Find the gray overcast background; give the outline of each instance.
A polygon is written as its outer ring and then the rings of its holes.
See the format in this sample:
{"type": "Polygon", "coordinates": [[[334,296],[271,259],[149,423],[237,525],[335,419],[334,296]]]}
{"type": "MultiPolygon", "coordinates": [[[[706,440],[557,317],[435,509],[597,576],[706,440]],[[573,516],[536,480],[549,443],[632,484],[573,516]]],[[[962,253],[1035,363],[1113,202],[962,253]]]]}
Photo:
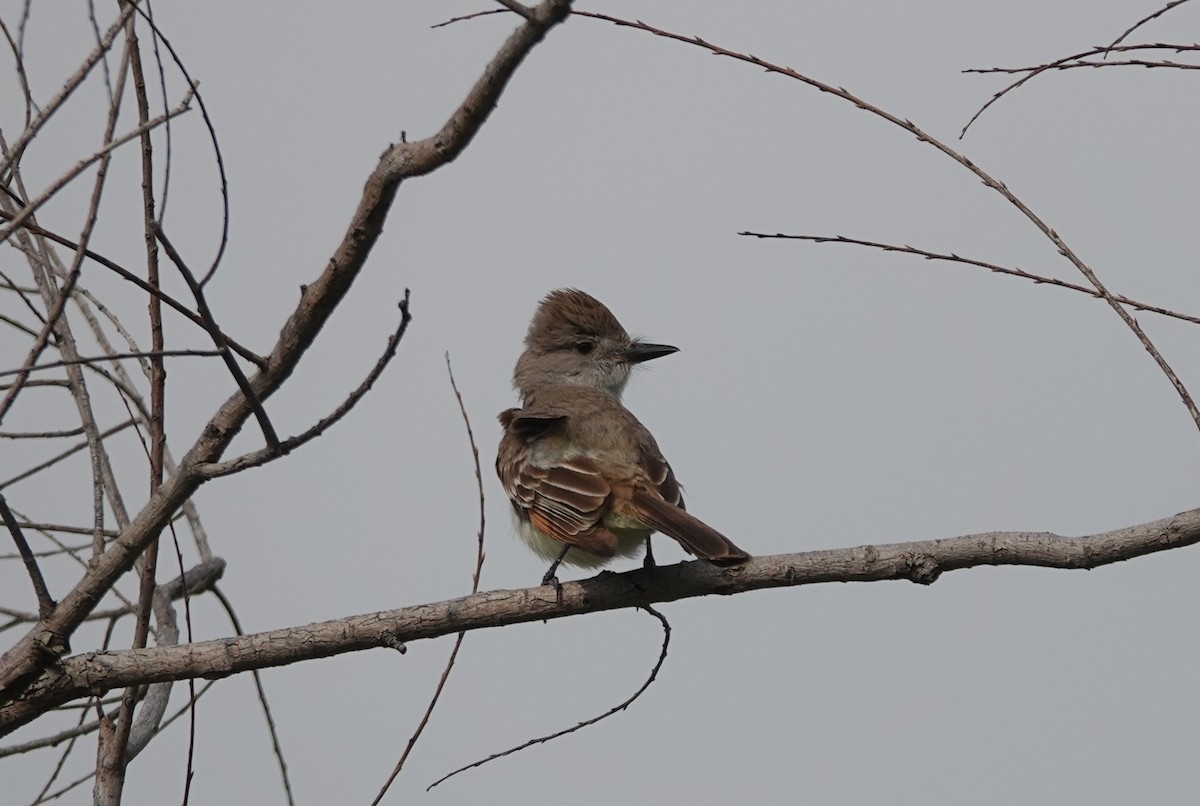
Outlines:
{"type": "MultiPolygon", "coordinates": [[[[1087,535],[1197,507],[1200,437],[1169,383],[1108,306],[1082,295],[971,269],[849,247],[738,238],[741,229],[862,237],[954,252],[1081,281],[1048,241],[968,172],[900,130],[798,82],[638,32],[577,18],[552,32],[525,63],[481,134],[456,163],[403,187],[364,275],[270,410],[281,433],[296,433],[337,404],[376,360],[408,286],[415,318],[393,367],[349,419],[287,460],[204,487],[197,499],[215,551],[230,563],[223,586],[250,632],[449,598],[469,590],[477,517],[473,466],[442,360],[448,349],[481,447],[488,506],[484,589],[536,585],[545,569],[512,535],[504,496],[492,473],[498,412],[515,402],[508,380],[530,313],[548,289],[579,286],[607,303],[631,332],[682,348],[633,380],[626,403],[656,434],[700,516],[758,555],[1019,529],[1087,535]]],[[[1199,552],[1194,547],[1084,573],[1010,568],[952,572],[929,588],[904,583],[825,585],[668,604],[672,652],[659,679],[629,711],[570,736],[466,773],[425,795],[424,787],[454,767],[601,713],[637,689],[657,655],[662,632],[644,613],[625,611],[469,634],[440,707],[386,803],[811,803],[1058,804],[1193,803],[1200,788],[1199,552]]],[[[366,177],[387,143],[433,133],[516,23],[501,15],[432,30],[430,24],[485,7],[480,3],[156,3],[156,16],[200,84],[223,146],[233,203],[229,251],[209,294],[223,325],[245,343],[263,350],[341,237],[366,177]]],[[[992,108],[958,145],[1046,219],[1115,292],[1191,313],[1200,311],[1196,72],[1115,68],[1043,75],[992,108]]],[[[1005,77],[962,75],[962,68],[1035,64],[1108,42],[1160,2],[608,2],[582,6],[704,37],[844,87],[949,141],[1005,77]]],[[[264,675],[300,804],[367,804],[386,777],[425,706],[452,643],[447,639],[269,670],[264,675]]],[[[277,770],[249,675],[226,679],[199,703],[192,804],[282,803],[277,770]]],[[[220,227],[215,171],[198,114],[178,122],[166,229],[197,267],[211,259],[220,227]]],[[[83,4],[34,3],[26,45],[36,97],[47,100],[91,45],[83,4]]],[[[31,186],[55,177],[100,141],[102,86],[94,81],[25,161],[31,186]]],[[[180,359],[169,366],[169,432],[178,455],[233,385],[218,364],[180,359]]],[[[188,734],[180,721],[131,766],[127,804],[179,802],[188,734]]],[[[94,248],[140,266],[135,153],[120,160],[126,179],[110,196],[94,248]]],[[[1193,390],[1200,391],[1200,329],[1143,312],[1139,320],[1193,390]]],[[[31,483],[5,490],[15,504],[49,519],[86,518],[90,497],[82,464],[68,496],[31,483]]],[[[0,763],[0,802],[27,803],[54,764],[55,751],[0,763]]],[[[1194,42],[1200,30],[1200,4],[1184,4],[1131,40],[1194,42]]],[[[68,234],[79,229],[82,182],[40,217],[68,234]]],[[[206,598],[192,612],[197,639],[229,635],[225,616],[206,598]]],[[[143,301],[91,268],[84,283],[121,298],[141,331],[143,301]]],[[[5,61],[3,130],[19,131],[16,84],[5,61]]],[[[202,348],[201,333],[172,315],[168,336],[202,348]]],[[[0,587],[29,585],[18,567],[3,563],[0,587]]],[[[3,446],[5,478],[27,447],[3,446]]],[[[660,563],[683,559],[675,545],[659,540],[660,563]]],[[[76,775],[95,761],[90,742],[71,769],[76,775]]],[[[90,784],[61,802],[90,803],[90,784]]],[[[19,4],[4,0],[5,21],[19,19],[19,4]]],[[[249,426],[237,446],[256,446],[249,426]]]]}

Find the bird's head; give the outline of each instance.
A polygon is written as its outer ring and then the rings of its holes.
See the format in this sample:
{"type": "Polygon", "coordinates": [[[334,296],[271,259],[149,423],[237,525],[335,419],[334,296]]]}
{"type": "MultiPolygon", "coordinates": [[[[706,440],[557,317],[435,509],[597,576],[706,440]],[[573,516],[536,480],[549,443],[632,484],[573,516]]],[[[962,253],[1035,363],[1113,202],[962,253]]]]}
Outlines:
{"type": "Polygon", "coordinates": [[[533,388],[555,385],[577,385],[601,390],[619,399],[636,364],[676,352],[676,347],[645,342],[631,337],[608,308],[592,296],[576,289],[560,289],[550,293],[542,300],[531,322],[525,340],[526,349],[518,361],[513,376],[514,386],[527,398],[533,388]]]}

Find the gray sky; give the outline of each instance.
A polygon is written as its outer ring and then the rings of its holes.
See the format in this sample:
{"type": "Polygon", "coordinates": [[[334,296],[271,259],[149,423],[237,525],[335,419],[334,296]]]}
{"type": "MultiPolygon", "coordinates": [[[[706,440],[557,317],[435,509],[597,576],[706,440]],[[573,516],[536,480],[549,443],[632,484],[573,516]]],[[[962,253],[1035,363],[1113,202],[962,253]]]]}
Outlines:
{"type": "MultiPolygon", "coordinates": [[[[577,18],[553,32],[525,63],[479,137],[454,165],[404,185],[367,270],[270,411],[281,433],[295,433],[332,408],[366,374],[396,322],[396,303],[410,287],[414,320],[394,365],[350,418],[288,460],[206,486],[196,498],[246,630],[256,631],[460,596],[469,590],[477,518],[473,467],[442,359],[448,349],[481,447],[487,498],[485,589],[536,585],[545,569],[513,536],[493,463],[498,413],[515,402],[508,378],[535,302],[551,288],[579,286],[606,302],[631,332],[682,348],[633,379],[625,402],[654,433],[688,491],[689,509],[757,555],[1017,529],[1088,535],[1194,508],[1200,438],[1169,383],[1108,306],[1079,294],[971,269],[853,247],[741,239],[739,230],[854,236],[964,254],[1078,282],[1080,276],[1018,212],[960,167],[899,129],[795,81],[638,32],[577,18]]],[[[929,588],[900,583],[815,586],[664,605],[675,632],[661,678],[630,710],[582,732],[469,772],[425,795],[426,785],[459,765],[596,715],[635,691],[657,656],[661,630],[643,613],[625,611],[469,634],[438,712],[387,802],[760,803],[1106,804],[1191,802],[1200,786],[1196,626],[1200,553],[1188,548],[1086,573],[1010,568],[952,572],[929,588]]],[[[1115,292],[1187,312],[1200,312],[1196,77],[1190,72],[1117,68],[1044,75],[999,103],[958,143],[957,131],[1006,79],[960,73],[963,68],[1036,64],[1107,42],[1157,6],[1154,2],[907,3],[592,2],[588,6],[752,53],[849,90],[959,147],[1044,217],[1115,292]]],[[[202,88],[229,170],[233,215],[228,254],[209,294],[224,327],[262,350],[341,238],[366,176],[389,141],[433,133],[516,23],[498,16],[431,30],[428,26],[486,2],[322,4],[160,4],[157,18],[202,88]]],[[[264,674],[299,803],[368,803],[395,762],[427,701],[452,643],[447,639],[269,670],[264,674]]],[[[199,703],[192,804],[282,803],[271,747],[248,675],[223,681],[199,703]]],[[[219,228],[215,172],[198,114],[178,123],[167,229],[196,266],[211,260],[219,228]]],[[[90,31],[80,10],[35,3],[27,39],[36,97],[49,98],[88,47],[90,31]]],[[[178,454],[233,385],[220,366],[182,360],[170,365],[169,428],[178,454]]],[[[99,142],[98,83],[27,158],[27,182],[56,176],[99,142]]],[[[170,803],[181,797],[187,734],[181,721],[131,766],[127,803],[170,803]]],[[[1200,330],[1142,312],[1140,321],[1185,381],[1200,391],[1200,330]]],[[[125,183],[96,236],[96,248],[138,266],[136,184],[125,183]]],[[[1,764],[5,803],[31,799],[57,758],[54,752],[1,764]]],[[[88,512],[86,485],[65,502],[33,484],[5,492],[48,518],[88,512]]],[[[1200,7],[1187,4],[1130,40],[1194,42],[1200,7]]],[[[210,600],[193,611],[197,639],[231,632],[210,600]]],[[[77,231],[79,191],[41,213],[42,221],[77,231]]],[[[5,135],[19,119],[10,67],[3,68],[5,135]]],[[[135,317],[145,304],[97,272],[84,283],[121,294],[135,317]]],[[[203,347],[199,331],[171,317],[167,336],[203,347]]],[[[28,585],[17,567],[4,563],[0,587],[28,585]]],[[[660,563],[683,559],[677,546],[658,540],[660,563]]],[[[90,785],[63,800],[90,803],[90,785]]],[[[90,744],[71,770],[92,764],[90,744]]]]}

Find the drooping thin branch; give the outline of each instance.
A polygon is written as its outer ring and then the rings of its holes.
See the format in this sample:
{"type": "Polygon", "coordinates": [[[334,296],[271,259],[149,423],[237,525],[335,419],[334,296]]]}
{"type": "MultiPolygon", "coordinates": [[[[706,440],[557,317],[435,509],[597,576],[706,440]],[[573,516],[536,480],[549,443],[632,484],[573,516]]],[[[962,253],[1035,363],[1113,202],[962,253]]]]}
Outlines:
{"type": "MultiPolygon", "coordinates": [[[[841,236],[796,235],[792,234],[743,231],[738,235],[766,239],[779,239],[863,246],[889,252],[896,252],[915,255],[933,261],[944,261],[983,268],[993,272],[1029,280],[1036,284],[1044,284],[1076,291],[1098,299],[1103,298],[1095,289],[1061,280],[1050,276],[1036,274],[1017,268],[964,257],[954,253],[938,253],[906,245],[891,244],[841,236]]],[[[1123,295],[1113,294],[1114,299],[1137,310],[1150,312],[1200,325],[1200,317],[1190,315],[1131,299],[1123,295]]]]}
{"type": "MultiPolygon", "coordinates": [[[[218,173],[218,181],[222,202],[222,226],[217,251],[208,270],[200,281],[200,286],[205,286],[213,278],[221,263],[228,244],[230,221],[230,201],[228,183],[223,156],[215,125],[207,109],[203,95],[199,89],[199,82],[192,77],[184,62],[174,48],[169,39],[154,21],[153,16],[139,7],[136,12],[144,19],[154,36],[156,58],[159,57],[158,44],[166,48],[176,67],[194,92],[202,120],[208,132],[218,173]]],[[[168,148],[170,143],[169,120],[166,125],[168,148]]],[[[164,198],[166,191],[166,183],[168,177],[164,174],[164,198]]],[[[164,223],[160,217],[159,224],[164,223]]],[[[161,213],[165,215],[165,208],[161,213]]]]}
{"type": "Polygon", "coordinates": [[[552,586],[488,591],[456,599],[248,635],[171,647],[89,653],[64,659],[28,687],[23,698],[0,705],[0,735],[7,734],[53,707],[83,696],[136,684],[199,677],[212,678],[362,650],[439,637],[454,633],[660,603],[708,595],[730,595],[756,590],[811,584],[903,580],[930,585],[944,573],[980,566],[1026,566],[1069,569],[1091,569],[1145,555],[1200,543],[1200,508],[1159,520],[1086,537],[1067,537],[1045,532],[995,532],[951,538],[757,557],[736,568],[721,569],[699,561],[657,567],[651,580],[643,569],[562,584],[560,593],[552,586]]]}
{"type": "MultiPolygon", "coordinates": [[[[157,69],[158,88],[164,112],[169,95],[165,67],[162,56],[161,47],[163,39],[153,18],[153,7],[148,3],[145,11],[137,10],[147,21],[150,31],[155,65],[157,69]]],[[[167,121],[163,129],[164,150],[165,154],[162,164],[162,186],[157,211],[156,224],[161,227],[164,223],[171,180],[173,139],[171,122],[167,121]]],[[[185,78],[194,88],[195,84],[185,73],[185,78]]],[[[226,224],[228,219],[226,214],[226,224]]]]}
{"type": "Polygon", "coordinates": [[[571,15],[603,21],[625,28],[641,31],[668,40],[702,48],[713,54],[756,66],[772,73],[788,77],[841,99],[910,133],[920,142],[928,144],[969,171],[1013,206],[1056,247],[1057,251],[1080,272],[1136,337],[1172,385],[1196,426],[1200,432],[1200,411],[1187,388],[1137,321],[1106,287],[1096,274],[1046,222],[1002,183],[965,156],[936,138],[909,120],[900,118],[864,100],[843,88],[834,86],[801,74],[790,68],[769,62],[753,55],[727,49],[699,38],[682,35],[651,26],[640,21],[633,21],[593,12],[574,11],[571,15]]]}
{"type": "Polygon", "coordinates": [[[626,700],[597,716],[550,734],[529,740],[522,744],[494,754],[459,768],[443,776],[428,786],[427,792],[449,779],[465,771],[476,768],[496,759],[508,756],[538,744],[547,742],[595,724],[626,709],[645,692],[656,679],[667,657],[671,633],[671,627],[666,618],[652,606],[647,605],[640,608],[659,621],[663,629],[663,640],[659,655],[648,676],[641,686],[626,700]]]}
{"type": "MultiPolygon", "coordinates": [[[[285,794],[289,806],[296,806],[279,735],[259,671],[255,670],[252,675],[259,701],[267,726],[285,794]]],[[[232,604],[219,588],[214,586],[212,590],[228,616],[237,636],[245,635],[243,628],[232,604]]]]}
{"type": "MultiPolygon", "coordinates": [[[[449,352],[445,356],[449,378],[465,427],[472,456],[479,501],[479,522],[475,568],[472,577],[471,594],[478,593],[482,567],[485,558],[484,547],[485,525],[485,502],[479,453],[462,396],[454,378],[449,352]]],[[[371,806],[378,806],[400,772],[428,723],[443,691],[465,637],[465,632],[460,631],[456,637],[455,642],[432,696],[418,725],[408,740],[401,755],[389,776],[372,802],[371,806]]]]}

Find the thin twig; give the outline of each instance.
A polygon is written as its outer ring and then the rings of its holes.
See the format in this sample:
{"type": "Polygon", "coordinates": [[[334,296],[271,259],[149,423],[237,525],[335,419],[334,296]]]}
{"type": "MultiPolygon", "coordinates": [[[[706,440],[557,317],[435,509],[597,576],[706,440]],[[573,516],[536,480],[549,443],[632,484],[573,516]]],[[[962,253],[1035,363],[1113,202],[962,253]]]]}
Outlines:
{"type": "Polygon", "coordinates": [[[319,436],[348,413],[372,387],[396,353],[398,346],[406,331],[411,318],[409,307],[410,292],[406,288],[404,300],[399,303],[401,320],[396,330],[389,339],[384,351],[361,384],[330,414],[299,435],[280,441],[276,448],[264,448],[224,462],[199,465],[196,469],[208,478],[215,478],[258,466],[285,455],[319,436]]]}
{"type": "Polygon", "coordinates": [[[671,632],[670,624],[662,614],[650,605],[643,605],[642,609],[661,623],[664,633],[660,654],[649,675],[642,685],[634,694],[618,705],[599,715],[557,732],[530,740],[520,745],[492,755],[452,771],[430,785],[426,791],[431,790],[448,779],[468,770],[481,766],[493,760],[511,755],[529,747],[547,742],[595,724],[626,709],[645,692],[655,680],[667,656],[671,632]]]}
{"type": "MultiPolygon", "coordinates": [[[[263,714],[266,720],[274,754],[276,758],[288,804],[294,806],[295,802],[282,747],[260,674],[256,670],[252,675],[263,714]]],[[[240,636],[245,634],[232,604],[218,587],[214,585],[211,590],[222,606],[230,620],[236,634],[240,636]]]]}
{"type": "MultiPolygon", "coordinates": [[[[471,425],[462,396],[454,378],[449,352],[445,356],[450,383],[463,419],[472,455],[479,500],[479,526],[477,534],[477,549],[475,567],[472,577],[471,594],[478,593],[482,567],[485,557],[484,548],[485,522],[485,502],[479,453],[471,425]]],[[[407,743],[404,750],[389,776],[372,802],[372,806],[376,806],[380,803],[395,779],[401,771],[407,759],[428,723],[429,719],[441,696],[466,634],[459,632],[433,694],[419,723],[407,743]]]]}
{"type": "MultiPolygon", "coordinates": [[[[65,794],[92,779],[96,775],[94,770],[50,794],[43,793],[30,806],[46,803],[59,799],[65,794]]],[[[189,711],[191,704],[183,706],[167,719],[156,729],[155,735],[161,733],[181,716],[189,711]]],[[[214,686],[217,681],[207,681],[193,699],[198,700],[214,686]]],[[[85,732],[91,732],[99,728],[99,722],[95,721],[84,726],[89,729],[85,732]]]]}
{"type": "MultiPolygon", "coordinates": [[[[26,230],[16,230],[16,240],[24,247],[32,268],[33,277],[48,312],[42,329],[22,366],[34,366],[49,341],[50,332],[54,334],[58,352],[66,361],[80,358],[70,323],[64,314],[73,290],[81,275],[84,257],[80,250],[73,255],[69,268],[62,266],[56,253],[41,240],[34,241],[26,230]],[[63,282],[57,285],[56,274],[63,282]]],[[[93,557],[98,557],[104,548],[105,496],[119,527],[124,528],[129,519],[95,415],[87,383],[79,367],[66,366],[70,392],[87,438],[92,481],[93,557]]],[[[112,158],[113,150],[107,149],[99,156],[91,193],[78,239],[81,250],[87,248],[95,228],[112,158]]],[[[113,145],[130,56],[130,45],[126,39],[116,88],[110,102],[101,143],[113,145]]],[[[18,376],[0,404],[0,419],[15,401],[23,383],[30,376],[26,373],[18,376]]],[[[11,233],[23,214],[32,224],[37,202],[32,202],[14,217],[8,229],[11,233]]],[[[20,193],[28,197],[18,163],[12,162],[11,175],[20,193]]],[[[64,646],[69,639],[70,632],[60,632],[64,646]]],[[[43,193],[42,200],[51,197],[43,193]]]]}
{"type": "Polygon", "coordinates": [[[91,165],[106,157],[126,143],[138,138],[172,118],[183,114],[190,110],[193,91],[189,88],[180,104],[163,115],[157,117],[108,142],[100,149],[77,163],[70,169],[51,183],[38,197],[29,202],[7,222],[6,226],[0,229],[0,243],[4,242],[34,214],[40,207],[91,165]]]}
{"type": "Polygon", "coordinates": [[[31,551],[18,522],[8,505],[5,496],[0,492],[0,515],[9,531],[25,565],[35,592],[38,604],[40,618],[45,618],[54,608],[56,603],[50,595],[36,560],[31,551]]]}
{"type": "MultiPolygon", "coordinates": [[[[201,317],[166,293],[152,287],[144,280],[101,254],[86,249],[82,252],[88,258],[119,275],[123,279],[136,285],[142,290],[156,296],[169,306],[201,327],[205,326],[201,317]]],[[[22,226],[33,234],[46,238],[74,251],[80,251],[79,244],[42,227],[27,222],[22,226]]],[[[227,335],[223,334],[226,344],[241,356],[255,364],[260,369],[265,368],[267,360],[227,335]]],[[[13,215],[0,209],[0,220],[12,221],[13,215]]]]}
{"type": "Polygon", "coordinates": [[[42,440],[78,436],[84,434],[85,429],[81,426],[76,428],[52,431],[30,432],[8,432],[0,431],[0,438],[17,440],[22,439],[29,439],[42,440]]]}
{"type": "Polygon", "coordinates": [[[474,19],[482,17],[508,13],[506,9],[490,9],[450,18],[442,22],[431,25],[430,28],[435,29],[448,26],[455,23],[474,19]]]}
{"type": "MultiPolygon", "coordinates": [[[[979,267],[994,272],[1029,280],[1037,284],[1046,284],[1083,293],[1098,299],[1103,298],[1095,289],[1061,280],[1050,276],[1036,274],[1016,268],[964,257],[954,253],[938,253],[906,245],[891,244],[841,236],[794,235],[790,234],[743,231],[739,235],[765,239],[782,239],[807,241],[817,243],[832,243],[864,246],[890,252],[896,252],[915,255],[933,261],[944,261],[979,267]]],[[[1134,300],[1123,295],[1113,294],[1114,299],[1137,310],[1150,312],[1200,325],[1200,317],[1182,313],[1134,300]]]]}
{"type": "MultiPolygon", "coordinates": [[[[67,79],[58,93],[42,109],[36,118],[25,128],[12,145],[6,158],[0,162],[0,184],[6,184],[10,169],[19,161],[25,149],[49,119],[64,103],[86,78],[95,64],[99,62],[112,45],[132,11],[135,4],[131,3],[122,10],[121,14],[105,33],[100,43],[89,53],[75,73],[67,79]]],[[[17,52],[23,54],[23,47],[18,43],[17,52]]],[[[22,32],[19,41],[23,40],[24,20],[22,20],[22,32]]]]}
{"type": "Polygon", "coordinates": [[[1127,29],[1105,48],[1105,54],[1115,48],[1125,39],[1134,32],[1146,24],[1161,16],[1173,8],[1188,1],[1186,0],[1170,0],[1165,6],[1139,20],[1127,29]]]}
{"type": "MultiPolygon", "coordinates": [[[[1184,63],[1167,60],[1126,59],[1122,60],[1102,61],[1082,59],[1075,61],[1054,64],[1052,69],[1062,71],[1080,68],[1097,68],[1134,66],[1148,68],[1168,68],[1186,70],[1200,70],[1200,64],[1184,63]]],[[[997,73],[1008,74],[1022,73],[1037,70],[1038,68],[1023,67],[1011,68],[993,67],[995,68],[979,68],[963,72],[971,72],[981,74],[997,73]]]]}
{"type": "MultiPolygon", "coordinates": [[[[164,349],[161,300],[152,294],[148,301],[152,352],[159,354],[150,357],[150,416],[148,424],[150,443],[147,453],[149,464],[149,490],[152,495],[163,482],[163,447],[165,443],[165,372],[161,353],[164,349]]],[[[138,687],[132,686],[125,689],[119,709],[112,744],[98,749],[100,786],[107,786],[106,798],[113,803],[120,803],[128,762],[134,751],[129,746],[133,727],[135,703],[139,696],[138,687]]],[[[140,134],[143,207],[143,233],[147,263],[147,284],[156,289],[160,288],[159,266],[155,228],[155,202],[153,194],[153,152],[149,129],[140,134]]],[[[139,592],[134,619],[134,632],[131,649],[140,649],[146,647],[150,629],[150,618],[156,586],[156,577],[161,536],[156,536],[142,552],[139,574],[139,592]]],[[[149,122],[149,108],[135,22],[132,17],[125,28],[139,125],[144,126],[149,122]]]]}
{"type": "MultiPolygon", "coordinates": [[[[185,64],[174,48],[169,39],[157,25],[151,15],[138,8],[137,13],[144,19],[154,35],[156,58],[158,54],[158,43],[162,43],[170,55],[175,65],[194,92],[202,120],[205,126],[212,144],[218,175],[222,204],[222,227],[217,251],[208,270],[200,281],[200,286],[205,286],[212,279],[219,267],[228,244],[231,217],[230,212],[230,200],[227,175],[222,152],[214,123],[209,113],[202,94],[199,89],[199,82],[192,77],[185,64]]],[[[169,143],[169,120],[166,129],[169,143]]],[[[166,175],[164,176],[164,196],[165,192],[166,175]]]]}
{"type": "Polygon", "coordinates": [[[0,377],[19,375],[25,373],[72,366],[103,363],[112,360],[121,360],[140,359],[156,357],[220,357],[221,353],[217,350],[204,350],[176,349],[172,350],[147,351],[132,353],[119,353],[100,356],[55,361],[26,368],[0,371],[0,377]]]}
{"type": "MultiPolygon", "coordinates": [[[[84,440],[39,464],[29,468],[14,476],[4,480],[0,480],[0,491],[14,484],[48,468],[88,447],[88,441],[84,440]]],[[[134,424],[132,420],[127,420],[101,433],[100,437],[103,439],[118,433],[134,424]]],[[[87,534],[92,534],[94,530],[89,529],[87,534]]]]}
{"type": "Polygon", "coordinates": [[[182,257],[160,227],[152,224],[155,238],[161,243],[169,258],[179,271],[195,298],[197,310],[204,322],[205,327],[217,348],[218,353],[241,391],[249,403],[263,433],[269,451],[279,450],[279,439],[261,401],[229,350],[222,331],[216,322],[209,307],[201,285],[187,266],[182,257]]]}
{"type": "Polygon", "coordinates": [[[1200,410],[1182,381],[1136,320],[1105,286],[1096,274],[1049,225],[1002,183],[965,156],[934,137],[911,121],[900,118],[862,99],[846,90],[803,75],[790,68],[768,62],[753,55],[730,50],[696,37],[690,37],[650,26],[642,22],[623,19],[600,13],[573,11],[572,15],[609,22],[620,27],[634,29],[659,37],[708,50],[712,54],[733,59],[797,80],[823,92],[828,93],[889,122],[912,134],[920,142],[927,143],[966,169],[1019,210],[1024,217],[1054,245],[1060,254],[1080,272],[1133,333],[1170,382],[1196,426],[1200,431],[1200,410]]]}
{"type": "MultiPolygon", "coordinates": [[[[379,238],[402,182],[434,172],[457,158],[479,133],[527,56],[568,14],[572,0],[543,0],[535,9],[536,22],[519,25],[498,48],[464,98],[435,134],[420,140],[393,144],[384,152],[367,179],[362,196],[347,225],[345,235],[316,278],[306,288],[272,348],[267,367],[255,375],[253,383],[262,400],[282,388],[358,278],[379,238]]],[[[239,392],[222,404],[202,427],[177,469],[145,504],[137,520],[125,528],[60,601],[52,616],[19,637],[0,662],[0,729],[14,717],[40,709],[48,700],[34,684],[62,673],[39,639],[43,634],[71,635],[175,512],[209,479],[197,468],[219,462],[253,412],[239,392]]],[[[141,652],[161,652],[168,648],[153,648],[141,652]]]]}
{"type": "Polygon", "coordinates": [[[33,100],[24,61],[23,55],[17,43],[13,38],[6,24],[0,18],[0,31],[2,31],[14,57],[15,69],[22,93],[22,99],[24,103],[24,127],[28,128],[32,120],[35,105],[33,100]]]}
{"type": "Polygon", "coordinates": [[[963,70],[964,73],[1024,72],[1028,74],[998,91],[974,113],[960,132],[959,139],[963,139],[968,129],[992,106],[1012,91],[1022,86],[1035,77],[1047,71],[1057,69],[1069,63],[1099,55],[1106,55],[1111,51],[1124,52],[1142,50],[1171,50],[1178,52],[1200,49],[1200,45],[1181,45],[1161,43],[1120,46],[1094,47],[1082,52],[1057,59],[1051,62],[1033,67],[1016,69],[1011,71],[1000,68],[971,68],[963,70]]]}

